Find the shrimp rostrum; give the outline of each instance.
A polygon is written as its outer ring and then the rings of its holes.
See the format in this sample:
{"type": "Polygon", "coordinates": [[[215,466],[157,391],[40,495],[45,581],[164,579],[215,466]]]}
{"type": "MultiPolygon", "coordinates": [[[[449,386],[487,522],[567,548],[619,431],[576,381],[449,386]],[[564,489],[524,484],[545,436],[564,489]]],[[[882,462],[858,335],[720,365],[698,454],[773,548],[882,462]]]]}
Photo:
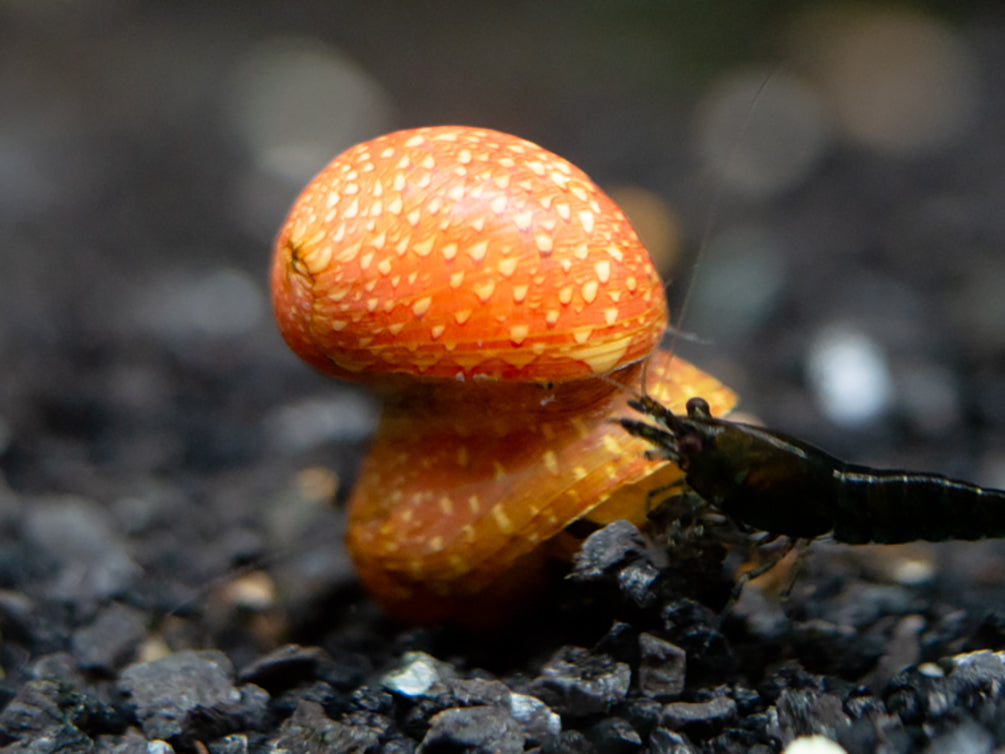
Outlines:
{"type": "Polygon", "coordinates": [[[629,404],[652,421],[620,420],[627,432],[653,443],[652,455],[674,461],[685,473],[685,483],[695,494],[741,524],[792,539],[811,539],[830,533],[835,541],[847,543],[899,543],[917,540],[938,541],[954,539],[970,540],[1005,536],[1005,491],[981,487],[936,474],[878,469],[844,462],[819,449],[780,432],[711,416],[706,400],[694,397],[687,402],[686,415],[674,413],[652,398],[645,396],[629,404]]]}

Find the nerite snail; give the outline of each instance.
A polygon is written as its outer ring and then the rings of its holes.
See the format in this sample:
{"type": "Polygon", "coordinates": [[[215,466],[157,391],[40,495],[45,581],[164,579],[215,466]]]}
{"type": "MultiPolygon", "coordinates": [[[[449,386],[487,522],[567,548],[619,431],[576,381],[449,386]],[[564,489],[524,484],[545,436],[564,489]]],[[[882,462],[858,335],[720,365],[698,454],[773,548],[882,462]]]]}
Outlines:
{"type": "Polygon", "coordinates": [[[646,489],[669,483],[681,474],[671,462],[644,458],[645,440],[631,436],[616,424],[645,372],[648,395],[679,412],[690,396],[703,395],[719,414],[733,407],[734,393],[689,364],[656,349],[668,322],[663,286],[647,254],[621,210],[578,168],[531,142],[487,129],[452,126],[398,131],[350,148],[327,166],[299,196],[276,240],[271,282],[275,314],[286,343],[311,365],[334,376],[368,384],[385,396],[384,414],[349,504],[347,544],[366,588],[390,614],[412,623],[449,619],[486,624],[505,614],[536,580],[545,559],[563,546],[563,529],[582,517],[601,523],[621,517],[641,519],[646,489]]]}

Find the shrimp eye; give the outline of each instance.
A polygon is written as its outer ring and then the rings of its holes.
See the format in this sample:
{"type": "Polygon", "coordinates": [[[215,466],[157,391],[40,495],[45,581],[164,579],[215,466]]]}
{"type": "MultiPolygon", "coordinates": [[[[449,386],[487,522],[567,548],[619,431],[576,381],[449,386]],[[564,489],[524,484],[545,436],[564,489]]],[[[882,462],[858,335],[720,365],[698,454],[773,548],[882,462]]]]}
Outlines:
{"type": "Polygon", "coordinates": [[[693,397],[687,401],[686,406],[687,415],[691,418],[711,418],[710,410],[708,402],[704,398],[698,397],[693,397]]]}
{"type": "Polygon", "coordinates": [[[702,452],[703,444],[702,438],[695,434],[685,434],[678,439],[678,453],[682,459],[691,460],[698,456],[702,452]]]}

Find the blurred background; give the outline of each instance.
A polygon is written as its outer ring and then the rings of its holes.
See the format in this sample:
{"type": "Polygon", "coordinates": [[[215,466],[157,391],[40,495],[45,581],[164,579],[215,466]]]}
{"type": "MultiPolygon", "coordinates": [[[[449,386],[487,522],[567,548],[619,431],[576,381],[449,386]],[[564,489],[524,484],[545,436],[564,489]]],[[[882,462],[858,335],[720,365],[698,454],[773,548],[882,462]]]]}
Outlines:
{"type": "Polygon", "coordinates": [[[276,458],[294,468],[314,458],[351,475],[355,455],[339,460],[332,447],[356,447],[373,425],[375,409],[365,398],[310,372],[287,351],[274,329],[265,287],[271,241],[301,186],[341,149],[389,130],[444,122],[483,125],[529,138],[579,165],[625,206],[668,280],[679,351],[739,390],[744,412],[859,462],[935,470],[1005,488],[1005,64],[1005,18],[997,3],[617,2],[327,2],[191,2],[0,0],[0,468],[14,492],[75,491],[112,498],[159,474],[182,480],[276,458]]]}

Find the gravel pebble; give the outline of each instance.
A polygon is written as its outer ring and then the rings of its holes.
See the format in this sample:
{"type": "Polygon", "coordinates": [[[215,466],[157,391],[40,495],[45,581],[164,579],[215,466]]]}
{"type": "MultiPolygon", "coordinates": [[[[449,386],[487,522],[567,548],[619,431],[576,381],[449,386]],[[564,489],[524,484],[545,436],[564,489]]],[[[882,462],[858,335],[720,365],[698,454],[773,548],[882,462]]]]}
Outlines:
{"type": "Polygon", "coordinates": [[[38,679],[26,682],[0,714],[0,730],[19,746],[25,746],[24,751],[52,752],[84,748],[92,742],[85,731],[111,730],[122,725],[115,711],[105,705],[94,695],[56,680],[38,679]]]}
{"type": "Polygon", "coordinates": [[[608,717],[592,726],[586,732],[586,736],[599,751],[615,754],[626,754],[641,750],[643,743],[641,736],[627,720],[619,717],[608,717]]]}
{"type": "Polygon", "coordinates": [[[209,746],[209,754],[249,754],[249,739],[247,735],[243,734],[234,734],[223,737],[209,746]]]}
{"type": "Polygon", "coordinates": [[[657,603],[659,594],[658,585],[663,573],[652,563],[647,561],[639,560],[628,564],[618,572],[617,577],[618,588],[621,592],[630,602],[643,609],[650,607],[657,603]]]}
{"type": "Polygon", "coordinates": [[[476,706],[472,707],[446,709],[432,717],[429,730],[417,750],[417,754],[428,754],[452,748],[473,754],[523,754],[525,737],[519,725],[506,711],[494,706],[476,706]]]}
{"type": "Polygon", "coordinates": [[[216,650],[178,652],[150,662],[134,664],[124,669],[120,677],[119,685],[139,720],[144,733],[149,737],[189,744],[197,739],[209,739],[242,729],[247,722],[264,719],[267,693],[250,684],[238,689],[233,686],[233,668],[227,656],[216,650]]]}
{"type": "Polygon", "coordinates": [[[532,745],[550,744],[562,731],[561,717],[553,711],[538,698],[528,695],[513,692],[510,696],[510,712],[513,718],[521,725],[528,743],[532,745]]]}
{"type": "Polygon", "coordinates": [[[643,633],[639,637],[640,660],[639,664],[638,683],[640,690],[647,696],[664,701],[677,697],[684,690],[687,658],[685,651],[673,644],[648,633],[643,633]]]}
{"type": "Polygon", "coordinates": [[[735,701],[725,696],[720,696],[704,702],[674,702],[664,705],[661,722],[670,729],[692,734],[706,736],[710,733],[719,731],[735,719],[737,710],[735,701]]]}
{"type": "Polygon", "coordinates": [[[409,652],[404,655],[399,668],[386,674],[382,680],[383,686],[389,691],[408,697],[421,697],[435,694],[442,689],[443,672],[449,677],[452,673],[447,666],[426,653],[420,652],[409,652]]]}
{"type": "Polygon", "coordinates": [[[638,529],[628,521],[618,520],[600,529],[587,537],[573,559],[573,577],[584,581],[596,579],[612,572],[620,566],[625,565],[644,554],[645,544],[638,529]]]}
{"type": "Polygon", "coordinates": [[[285,751],[298,752],[302,754],[328,754],[333,751],[337,752],[368,751],[376,748],[380,737],[379,732],[363,726],[348,726],[332,720],[326,715],[322,706],[314,702],[304,700],[298,706],[291,716],[282,723],[277,735],[270,742],[271,750],[278,752],[285,751]]]}
{"type": "Polygon", "coordinates": [[[631,677],[630,667],[625,663],[616,662],[606,655],[596,655],[583,648],[568,646],[558,651],[543,667],[540,676],[529,685],[532,692],[551,707],[562,714],[580,717],[607,711],[624,700],[627,694],[631,677]]]}
{"type": "Polygon", "coordinates": [[[119,603],[113,603],[102,609],[92,623],[74,632],[71,640],[73,656],[79,668],[108,675],[132,659],[140,643],[146,637],[146,625],[142,614],[119,603]]]}
{"type": "Polygon", "coordinates": [[[57,569],[40,587],[41,592],[50,598],[72,604],[80,611],[90,611],[98,604],[127,591],[140,574],[140,568],[132,559],[120,534],[115,530],[112,518],[102,506],[91,500],[74,496],[64,496],[35,501],[27,512],[24,521],[24,537],[36,548],[38,556],[51,558],[57,569]]]}
{"type": "Polygon", "coordinates": [[[693,754],[696,750],[687,740],[687,739],[678,733],[664,728],[655,728],[650,735],[648,742],[651,754],[693,754]]]}
{"type": "Polygon", "coordinates": [[[241,670],[237,679],[242,683],[252,683],[274,694],[318,677],[324,672],[325,668],[335,664],[322,649],[315,647],[304,647],[292,645],[287,645],[259,658],[241,670]]]}

